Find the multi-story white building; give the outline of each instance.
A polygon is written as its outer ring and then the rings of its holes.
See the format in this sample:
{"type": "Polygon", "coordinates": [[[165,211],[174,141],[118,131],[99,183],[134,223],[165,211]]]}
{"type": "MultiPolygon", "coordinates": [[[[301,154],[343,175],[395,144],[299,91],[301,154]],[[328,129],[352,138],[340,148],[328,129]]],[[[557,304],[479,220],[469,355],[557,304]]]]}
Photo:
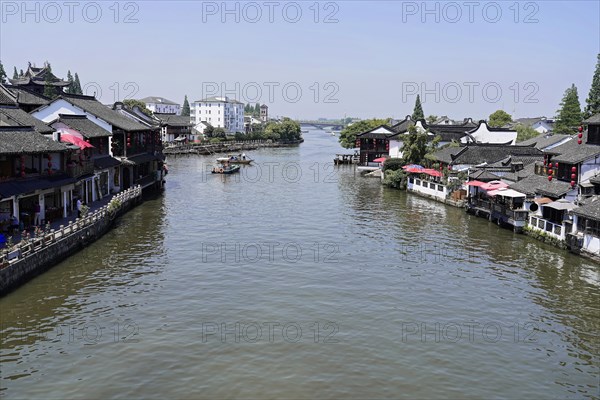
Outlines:
{"type": "Polygon", "coordinates": [[[177,103],[161,97],[151,96],[139,100],[144,103],[148,109],[154,113],[172,114],[181,115],[181,106],[177,103]]]}
{"type": "Polygon", "coordinates": [[[191,122],[198,130],[202,132],[202,122],[207,123],[216,128],[222,128],[228,133],[245,132],[244,121],[244,103],[238,101],[225,96],[223,97],[212,97],[196,101],[191,104],[190,117],[191,122]]]}

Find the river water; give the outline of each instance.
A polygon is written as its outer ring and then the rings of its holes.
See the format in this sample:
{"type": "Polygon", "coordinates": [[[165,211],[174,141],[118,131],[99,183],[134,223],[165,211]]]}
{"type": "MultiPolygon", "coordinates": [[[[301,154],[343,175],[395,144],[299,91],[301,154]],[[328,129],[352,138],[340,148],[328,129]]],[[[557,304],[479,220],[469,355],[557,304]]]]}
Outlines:
{"type": "Polygon", "coordinates": [[[129,212],[107,236],[0,300],[2,338],[0,396],[7,398],[504,398],[599,398],[600,266],[487,222],[458,209],[382,186],[377,179],[359,177],[352,166],[332,167],[331,159],[339,149],[337,138],[311,130],[300,147],[252,151],[257,164],[229,177],[205,173],[214,157],[189,156],[169,159],[170,172],[166,192],[129,212]]]}

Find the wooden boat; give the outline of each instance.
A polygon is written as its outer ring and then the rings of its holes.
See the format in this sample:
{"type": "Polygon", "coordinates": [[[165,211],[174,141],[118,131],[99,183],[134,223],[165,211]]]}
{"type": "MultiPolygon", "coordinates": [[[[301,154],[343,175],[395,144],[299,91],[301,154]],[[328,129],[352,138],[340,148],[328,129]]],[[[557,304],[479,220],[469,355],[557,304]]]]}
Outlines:
{"type": "Polygon", "coordinates": [[[235,164],[249,164],[254,160],[247,158],[245,158],[237,156],[230,156],[228,157],[223,157],[217,158],[217,162],[221,163],[222,164],[226,163],[235,164]]]}
{"type": "Polygon", "coordinates": [[[230,165],[228,166],[214,167],[212,171],[213,174],[231,174],[235,173],[239,171],[241,167],[238,165],[230,165]]]}

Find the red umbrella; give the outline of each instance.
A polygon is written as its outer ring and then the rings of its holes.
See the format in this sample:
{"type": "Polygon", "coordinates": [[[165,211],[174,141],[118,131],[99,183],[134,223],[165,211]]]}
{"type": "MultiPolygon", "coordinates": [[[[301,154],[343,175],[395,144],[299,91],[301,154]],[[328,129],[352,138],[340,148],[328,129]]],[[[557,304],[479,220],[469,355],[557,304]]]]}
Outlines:
{"type": "Polygon", "coordinates": [[[63,142],[67,143],[71,143],[77,146],[81,149],[89,148],[93,148],[94,146],[82,139],[73,135],[69,134],[61,133],[60,137],[60,141],[63,142]]]}
{"type": "Polygon", "coordinates": [[[374,162],[381,163],[386,161],[387,158],[385,157],[379,157],[381,158],[377,158],[372,161],[374,162]]]}

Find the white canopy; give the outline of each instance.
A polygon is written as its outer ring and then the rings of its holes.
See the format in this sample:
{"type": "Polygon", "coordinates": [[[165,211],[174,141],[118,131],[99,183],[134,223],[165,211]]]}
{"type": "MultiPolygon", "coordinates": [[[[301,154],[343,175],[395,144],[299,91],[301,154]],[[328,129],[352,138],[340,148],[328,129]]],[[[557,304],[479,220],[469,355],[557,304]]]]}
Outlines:
{"type": "Polygon", "coordinates": [[[521,198],[519,197],[525,198],[526,194],[521,193],[512,189],[504,188],[501,189],[493,190],[489,192],[488,193],[489,196],[494,196],[499,195],[499,196],[515,198],[521,198]]]}

